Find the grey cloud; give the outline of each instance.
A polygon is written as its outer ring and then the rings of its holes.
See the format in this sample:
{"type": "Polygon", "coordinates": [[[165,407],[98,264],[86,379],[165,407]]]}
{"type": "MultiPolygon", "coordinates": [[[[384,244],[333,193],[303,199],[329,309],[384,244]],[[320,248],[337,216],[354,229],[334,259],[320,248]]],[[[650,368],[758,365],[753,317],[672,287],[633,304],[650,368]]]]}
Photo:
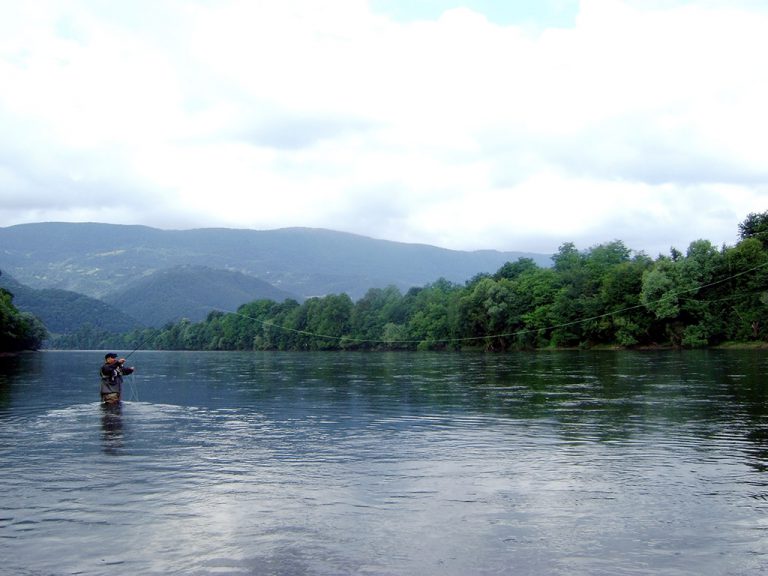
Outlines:
{"type": "Polygon", "coordinates": [[[531,173],[553,166],[568,174],[601,180],[623,180],[657,185],[670,183],[685,186],[718,183],[746,185],[762,185],[768,183],[768,167],[749,165],[731,153],[727,142],[702,143],[703,138],[688,127],[681,127],[673,131],[663,129],[653,118],[637,117],[624,118],[591,126],[574,134],[549,138],[512,128],[507,131],[500,129],[480,135],[484,151],[494,162],[495,183],[502,186],[516,185],[531,173]]]}
{"type": "Polygon", "coordinates": [[[307,148],[321,141],[345,136],[357,132],[365,132],[371,130],[375,125],[371,122],[357,118],[317,114],[282,114],[266,117],[253,123],[249,128],[238,135],[252,144],[284,150],[293,150],[307,148]]]}
{"type": "Polygon", "coordinates": [[[147,207],[156,204],[157,191],[143,186],[131,176],[129,169],[108,156],[86,157],[39,143],[32,154],[5,149],[0,152],[0,203],[3,207],[0,226],[29,220],[52,219],[80,219],[86,214],[104,211],[104,217],[111,222],[128,217],[138,220],[147,207]],[[130,217],[124,210],[136,210],[130,217]]]}
{"type": "Polygon", "coordinates": [[[713,144],[702,143],[702,138],[689,127],[682,127],[673,131],[667,131],[658,126],[652,118],[632,118],[615,123],[598,125],[579,135],[578,142],[567,142],[559,143],[548,150],[557,163],[567,167],[571,173],[597,178],[622,179],[655,185],[669,183],[687,186],[713,183],[754,184],[768,181],[768,171],[748,166],[727,155],[727,143],[720,142],[713,144]]]}

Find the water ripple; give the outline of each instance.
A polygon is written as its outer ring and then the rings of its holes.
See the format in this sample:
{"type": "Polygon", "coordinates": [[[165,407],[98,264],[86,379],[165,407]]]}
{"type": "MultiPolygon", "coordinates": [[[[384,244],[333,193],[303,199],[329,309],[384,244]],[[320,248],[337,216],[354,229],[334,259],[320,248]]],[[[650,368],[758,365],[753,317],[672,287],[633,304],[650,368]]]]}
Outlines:
{"type": "Polygon", "coordinates": [[[756,574],[768,567],[768,418],[762,380],[765,363],[752,357],[694,355],[689,363],[680,355],[532,355],[508,356],[307,354],[211,355],[137,354],[137,361],[154,380],[133,380],[136,399],[111,412],[93,401],[93,383],[77,375],[88,373],[90,355],[44,355],[35,386],[11,382],[13,403],[0,407],[0,543],[6,563],[0,573],[93,574],[484,574],[756,574]],[[50,404],[55,395],[44,387],[58,377],[68,383],[69,402],[50,404]]]}

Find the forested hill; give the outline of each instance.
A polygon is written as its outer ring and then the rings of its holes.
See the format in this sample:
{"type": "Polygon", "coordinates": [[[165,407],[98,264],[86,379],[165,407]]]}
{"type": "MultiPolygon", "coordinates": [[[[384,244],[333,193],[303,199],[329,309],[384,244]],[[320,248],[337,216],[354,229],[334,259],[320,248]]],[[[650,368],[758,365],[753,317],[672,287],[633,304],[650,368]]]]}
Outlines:
{"type": "Polygon", "coordinates": [[[13,295],[13,302],[16,308],[32,315],[42,321],[48,331],[53,334],[73,332],[89,325],[95,329],[117,332],[128,331],[142,326],[137,319],[110,305],[99,300],[75,292],[58,289],[34,289],[21,283],[6,273],[1,273],[0,278],[0,288],[5,289],[13,295]]]}
{"type": "MultiPolygon", "coordinates": [[[[619,240],[580,251],[566,242],[553,257],[553,267],[541,268],[528,258],[504,264],[495,274],[477,275],[461,285],[442,280],[402,293],[394,287],[372,289],[355,303],[345,294],[308,299],[304,302],[260,300],[245,304],[234,313],[213,312],[201,323],[184,320],[159,330],[136,331],[123,335],[103,334],[88,342],[100,347],[199,350],[339,350],[350,349],[407,350],[482,348],[491,351],[565,347],[589,348],[596,346],[647,347],[667,346],[698,347],[745,342],[765,348],[768,337],[768,213],[750,216],[740,227],[741,241],[735,246],[718,248],[705,239],[691,242],[685,254],[676,250],[654,260],[642,253],[634,254],[619,240]]],[[[61,348],[81,346],[83,339],[77,334],[54,343],[61,348]]]]}
{"type": "Polygon", "coordinates": [[[479,273],[492,273],[506,262],[528,256],[541,266],[551,266],[550,255],[487,250],[470,252],[449,250],[426,245],[399,243],[322,229],[292,228],[265,231],[236,229],[162,230],[150,227],[88,223],[37,223],[0,228],[0,269],[6,270],[21,282],[35,288],[61,288],[100,298],[117,293],[129,284],[155,272],[181,265],[203,266],[216,269],[227,269],[258,278],[286,292],[303,297],[344,293],[357,300],[371,288],[393,285],[402,290],[436,281],[439,277],[455,282],[463,282],[479,273]]]}
{"type": "Polygon", "coordinates": [[[20,311],[14,304],[14,295],[2,286],[2,281],[7,280],[0,271],[0,356],[9,353],[13,353],[25,350],[36,350],[40,347],[47,336],[47,332],[41,321],[30,313],[20,311]]]}
{"type": "Polygon", "coordinates": [[[506,262],[493,273],[475,274],[458,284],[443,278],[401,292],[397,286],[371,287],[355,302],[347,293],[335,293],[303,300],[260,298],[242,305],[235,311],[213,310],[199,323],[186,318],[158,329],[143,329],[121,334],[85,330],[56,338],[52,345],[59,348],[139,348],[198,350],[221,350],[460,349],[473,346],[496,351],[553,347],[592,347],[598,345],[630,347],[667,345],[701,347],[741,341],[764,347],[768,337],[768,213],[750,214],[739,226],[739,242],[734,246],[716,247],[708,240],[694,240],[684,254],[675,248],[654,260],[643,253],[635,253],[618,240],[581,251],[566,241],[551,258],[551,266],[542,267],[529,257],[506,262]]]}
{"type": "Polygon", "coordinates": [[[111,296],[104,301],[71,291],[58,289],[34,289],[19,282],[7,273],[0,273],[0,288],[5,289],[13,295],[13,304],[18,310],[32,315],[41,321],[52,336],[80,331],[125,332],[144,327],[156,327],[185,318],[195,321],[203,319],[212,310],[234,310],[242,304],[257,299],[291,300],[302,301],[300,297],[280,290],[260,280],[235,272],[198,267],[176,267],[155,273],[134,283],[130,287],[111,296]]]}
{"type": "Polygon", "coordinates": [[[105,301],[134,317],[147,326],[158,326],[185,318],[194,321],[203,320],[213,309],[235,310],[244,303],[260,299],[268,299],[281,302],[287,299],[302,301],[301,297],[281,290],[261,280],[236,272],[225,270],[217,270],[200,266],[180,266],[160,271],[132,283],[125,289],[106,297],[105,301]]]}

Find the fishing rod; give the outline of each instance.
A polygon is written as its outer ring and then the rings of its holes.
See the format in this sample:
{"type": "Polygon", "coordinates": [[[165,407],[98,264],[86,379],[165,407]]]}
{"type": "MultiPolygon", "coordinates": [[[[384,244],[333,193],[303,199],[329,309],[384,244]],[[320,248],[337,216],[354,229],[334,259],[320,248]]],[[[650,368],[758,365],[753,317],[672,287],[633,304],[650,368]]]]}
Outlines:
{"type": "MultiPolygon", "coordinates": [[[[145,344],[149,341],[156,338],[161,334],[158,332],[153,333],[151,332],[142,338],[133,350],[123,357],[124,362],[125,361],[145,344]]],[[[133,386],[133,370],[125,376],[129,377],[125,382],[130,390],[130,394],[131,400],[135,401],[139,400],[137,388],[133,386]]]]}
{"type": "MultiPolygon", "coordinates": [[[[150,328],[145,329],[146,335],[141,339],[134,349],[129,352],[124,358],[126,360],[132,355],[144,346],[148,342],[156,339],[163,334],[163,331],[161,330],[150,328]]],[[[216,307],[210,306],[202,306],[201,308],[208,310],[216,310],[216,307]]],[[[223,312],[230,313],[229,311],[220,310],[223,312]]]]}
{"type": "Polygon", "coordinates": [[[126,360],[137,351],[145,344],[150,340],[157,338],[161,333],[157,332],[151,335],[151,333],[147,335],[139,341],[139,343],[131,352],[127,354],[124,358],[126,360]]]}

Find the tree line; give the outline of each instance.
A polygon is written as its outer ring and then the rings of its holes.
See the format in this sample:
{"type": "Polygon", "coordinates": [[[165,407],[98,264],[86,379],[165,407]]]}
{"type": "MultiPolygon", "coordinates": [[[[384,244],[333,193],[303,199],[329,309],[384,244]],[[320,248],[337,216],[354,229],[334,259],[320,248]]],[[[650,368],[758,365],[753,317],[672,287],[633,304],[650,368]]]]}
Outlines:
{"type": "Polygon", "coordinates": [[[443,279],[402,293],[396,287],[372,288],[357,303],[344,293],[312,298],[304,302],[260,300],[244,304],[235,311],[213,311],[201,323],[183,319],[159,329],[144,329],[114,336],[87,326],[77,333],[55,339],[55,348],[137,348],[175,350],[456,350],[470,348],[499,351],[562,347],[618,346],[627,348],[652,346],[705,347],[730,342],[766,341],[768,304],[768,212],[749,215],[739,226],[739,243],[719,248],[706,239],[692,242],[685,253],[674,249],[654,260],[642,252],[635,253],[618,240],[579,250],[571,242],[561,245],[550,267],[541,267],[528,257],[504,264],[495,274],[479,274],[461,285],[443,279]]]}
{"type": "Polygon", "coordinates": [[[13,304],[13,294],[4,288],[0,288],[0,353],[7,352],[16,352],[24,350],[38,350],[47,336],[47,332],[42,322],[31,314],[19,311],[13,304]]]}

